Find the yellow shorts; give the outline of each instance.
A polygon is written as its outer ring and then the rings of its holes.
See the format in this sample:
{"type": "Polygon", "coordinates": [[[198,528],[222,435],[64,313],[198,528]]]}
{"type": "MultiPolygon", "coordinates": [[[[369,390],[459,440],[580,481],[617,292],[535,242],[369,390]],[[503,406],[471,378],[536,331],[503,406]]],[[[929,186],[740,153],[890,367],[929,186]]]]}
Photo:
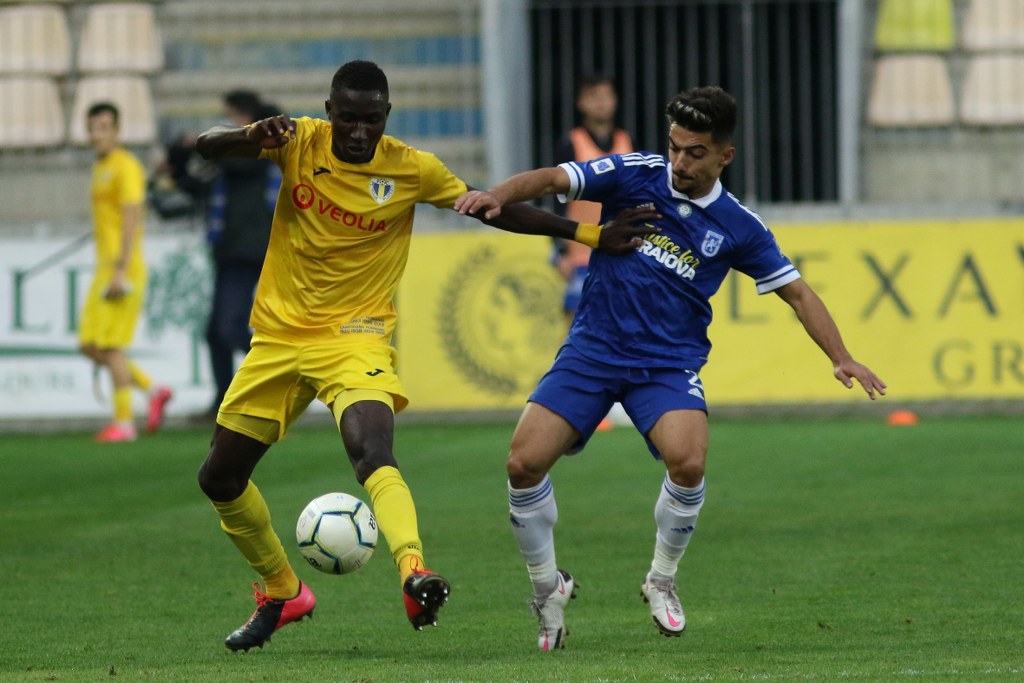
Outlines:
{"type": "Polygon", "coordinates": [[[86,298],[79,323],[79,341],[81,346],[94,346],[100,349],[125,349],[131,345],[144,300],[145,281],[131,282],[131,288],[128,294],[116,301],[104,299],[103,295],[110,279],[99,274],[94,279],[86,298]]]}
{"type": "Polygon", "coordinates": [[[284,437],[287,430],[315,398],[328,405],[338,417],[344,408],[359,400],[382,400],[397,413],[409,404],[394,369],[397,352],[388,344],[376,341],[339,343],[335,340],[301,344],[257,337],[234,377],[219,410],[217,423],[270,445],[284,437]]]}

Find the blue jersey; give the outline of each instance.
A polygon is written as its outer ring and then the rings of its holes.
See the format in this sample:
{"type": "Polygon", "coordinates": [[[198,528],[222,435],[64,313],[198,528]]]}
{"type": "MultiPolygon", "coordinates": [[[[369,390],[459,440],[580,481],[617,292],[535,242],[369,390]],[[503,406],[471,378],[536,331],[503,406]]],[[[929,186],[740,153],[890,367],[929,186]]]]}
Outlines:
{"type": "Polygon", "coordinates": [[[664,216],[656,223],[662,232],[648,234],[641,249],[624,256],[613,256],[594,250],[580,303],[567,342],[593,360],[630,367],[671,367],[698,370],[706,363],[711,346],[707,333],[713,315],[709,299],[718,290],[731,267],[754,278],[759,294],[767,293],[801,277],[760,218],[725,190],[719,180],[710,194],[693,201],[672,188],[670,167],[664,155],[643,152],[608,156],[586,162],[570,162],[560,165],[570,177],[570,190],[558,199],[565,201],[584,199],[602,203],[602,223],[612,218],[623,209],[648,205],[664,216]]]}

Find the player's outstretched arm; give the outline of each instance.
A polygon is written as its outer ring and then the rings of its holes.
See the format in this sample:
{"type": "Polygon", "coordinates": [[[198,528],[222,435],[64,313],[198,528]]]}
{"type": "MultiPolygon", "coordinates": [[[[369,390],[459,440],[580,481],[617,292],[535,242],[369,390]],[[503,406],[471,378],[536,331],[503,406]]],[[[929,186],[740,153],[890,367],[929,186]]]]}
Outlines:
{"type": "Polygon", "coordinates": [[[486,191],[471,189],[457,199],[454,208],[458,212],[483,219],[492,219],[500,215],[504,206],[526,201],[553,194],[563,194],[570,189],[568,173],[558,167],[547,167],[524,172],[512,176],[496,186],[486,191]]]}
{"type": "Polygon", "coordinates": [[[660,230],[649,223],[661,217],[656,211],[648,208],[635,208],[623,210],[612,220],[602,226],[581,224],[558,216],[525,203],[516,203],[505,206],[501,214],[489,219],[483,217],[483,212],[470,215],[488,225],[511,232],[522,234],[542,235],[578,241],[614,255],[619,255],[631,252],[643,245],[643,236],[660,230]]]}
{"type": "Polygon", "coordinates": [[[661,218],[651,209],[628,209],[603,226],[576,223],[523,203],[546,195],[567,193],[570,187],[569,176],[561,167],[547,167],[516,174],[487,191],[471,188],[455,201],[454,210],[498,228],[516,233],[546,235],[580,242],[588,246],[615,254],[628,253],[642,245],[643,235],[660,230],[644,223],[661,218]]]}
{"type": "Polygon", "coordinates": [[[258,156],[261,149],[270,149],[280,147],[287,143],[295,132],[295,122],[286,114],[265,118],[243,127],[216,126],[201,134],[196,141],[196,150],[205,160],[232,157],[254,158],[258,156]]]}
{"type": "Polygon", "coordinates": [[[870,368],[854,360],[846,348],[838,328],[822,300],[801,278],[776,289],[777,294],[793,308],[798,318],[809,335],[826,354],[833,363],[834,369],[834,376],[848,388],[852,388],[854,378],[860,384],[871,399],[876,400],[876,394],[885,395],[887,386],[870,368]]]}

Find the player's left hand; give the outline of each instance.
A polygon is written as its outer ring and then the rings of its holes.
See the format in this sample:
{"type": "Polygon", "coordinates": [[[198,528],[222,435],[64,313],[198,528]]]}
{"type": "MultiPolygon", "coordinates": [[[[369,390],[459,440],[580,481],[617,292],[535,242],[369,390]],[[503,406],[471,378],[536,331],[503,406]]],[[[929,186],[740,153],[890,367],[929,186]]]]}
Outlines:
{"type": "Polygon", "coordinates": [[[272,149],[282,147],[294,137],[296,125],[289,115],[281,114],[257,121],[246,127],[246,137],[250,142],[263,149],[272,149]]]}
{"type": "Polygon", "coordinates": [[[483,212],[482,218],[488,220],[495,218],[501,214],[501,208],[503,204],[497,196],[489,191],[470,189],[457,199],[454,205],[454,210],[464,215],[478,216],[481,211],[483,212]]]}
{"type": "Polygon", "coordinates": [[[649,207],[626,208],[618,214],[610,221],[603,225],[600,234],[598,249],[614,255],[619,255],[629,253],[639,248],[643,245],[645,235],[658,232],[662,230],[649,222],[662,218],[661,214],[649,207]]]}
{"type": "Polygon", "coordinates": [[[853,360],[849,359],[834,366],[834,376],[848,388],[853,388],[853,378],[861,385],[872,401],[876,399],[876,393],[881,396],[885,396],[887,384],[866,366],[853,360]]]}

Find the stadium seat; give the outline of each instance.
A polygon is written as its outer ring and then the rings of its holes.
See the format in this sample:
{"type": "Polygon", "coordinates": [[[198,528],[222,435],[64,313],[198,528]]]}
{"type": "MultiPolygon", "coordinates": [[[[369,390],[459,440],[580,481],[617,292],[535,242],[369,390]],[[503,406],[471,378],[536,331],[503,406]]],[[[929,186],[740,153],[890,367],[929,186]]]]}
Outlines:
{"type": "Polygon", "coordinates": [[[63,8],[49,4],[0,7],[0,74],[44,74],[53,76],[67,74],[71,65],[71,45],[66,14],[63,8]]]}
{"type": "Polygon", "coordinates": [[[1024,0],[972,0],[966,12],[963,31],[963,45],[966,50],[980,51],[1024,48],[1024,0]]]}
{"type": "Polygon", "coordinates": [[[887,127],[943,126],[952,124],[954,118],[954,104],[950,74],[946,61],[940,55],[887,55],[876,60],[873,85],[869,97],[869,121],[873,126],[887,127]]]}
{"type": "Polygon", "coordinates": [[[0,129],[0,149],[21,149],[57,146],[65,142],[66,134],[64,115],[56,82],[50,78],[37,76],[33,77],[0,77],[0,120],[4,121],[0,129]]]}
{"type": "Polygon", "coordinates": [[[953,0],[881,0],[875,34],[875,45],[879,51],[948,51],[954,46],[955,38],[953,0]]]}
{"type": "Polygon", "coordinates": [[[114,103],[119,109],[120,117],[121,141],[126,144],[149,144],[156,140],[156,125],[152,95],[148,80],[141,76],[93,76],[80,78],[75,92],[70,129],[71,141],[76,144],[87,144],[86,123],[85,119],[88,108],[97,102],[106,101],[114,103]]]}
{"type": "Polygon", "coordinates": [[[966,124],[992,126],[1024,124],[1024,55],[977,55],[969,61],[965,75],[960,107],[960,120],[966,124]]]}
{"type": "Polygon", "coordinates": [[[121,72],[152,73],[164,68],[164,58],[162,40],[156,23],[154,6],[143,3],[104,3],[91,5],[87,9],[78,54],[78,69],[85,73],[121,72]]]}

